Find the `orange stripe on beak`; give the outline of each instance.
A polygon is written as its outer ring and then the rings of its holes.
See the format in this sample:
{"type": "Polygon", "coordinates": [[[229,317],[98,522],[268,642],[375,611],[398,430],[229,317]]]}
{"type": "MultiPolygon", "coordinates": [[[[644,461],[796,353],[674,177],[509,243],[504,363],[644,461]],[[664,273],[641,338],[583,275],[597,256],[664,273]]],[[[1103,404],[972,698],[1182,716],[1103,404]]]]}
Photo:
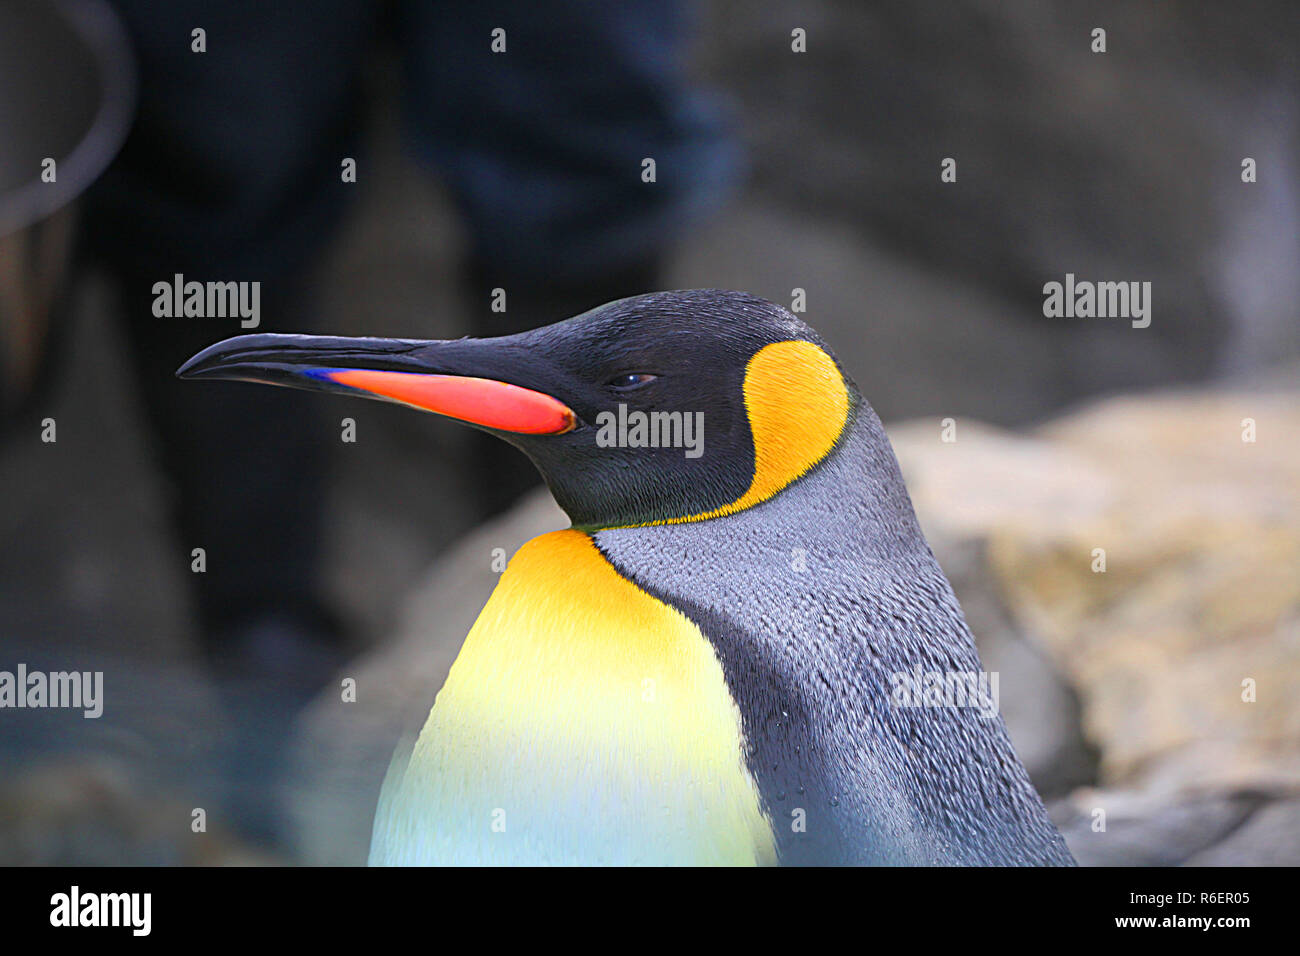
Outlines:
{"type": "Polygon", "coordinates": [[[317,369],[309,373],[346,386],[455,419],[489,428],[523,434],[558,435],[572,430],[576,425],[576,417],[571,409],[550,395],[495,380],[461,376],[355,369],[317,369]]]}

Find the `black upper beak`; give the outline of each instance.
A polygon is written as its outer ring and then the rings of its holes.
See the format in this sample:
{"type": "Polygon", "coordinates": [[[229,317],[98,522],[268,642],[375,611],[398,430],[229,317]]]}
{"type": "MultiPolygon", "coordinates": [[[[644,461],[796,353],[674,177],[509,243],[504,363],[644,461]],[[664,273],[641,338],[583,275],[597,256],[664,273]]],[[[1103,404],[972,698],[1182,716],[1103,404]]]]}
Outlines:
{"type": "Polygon", "coordinates": [[[237,336],[212,345],[190,358],[175,372],[178,378],[252,381],[273,384],[298,385],[296,379],[304,368],[367,368],[397,371],[430,371],[429,367],[412,355],[435,343],[422,340],[344,337],[267,333],[237,336]]]}
{"type": "Polygon", "coordinates": [[[259,334],[234,337],[208,347],[181,366],[175,374],[184,379],[237,380],[347,393],[396,402],[494,430],[524,434],[561,434],[576,428],[577,416],[566,404],[553,396],[554,378],[537,356],[513,337],[440,341],[277,334],[259,334]],[[548,391],[536,391],[536,385],[549,386],[548,391]]]}

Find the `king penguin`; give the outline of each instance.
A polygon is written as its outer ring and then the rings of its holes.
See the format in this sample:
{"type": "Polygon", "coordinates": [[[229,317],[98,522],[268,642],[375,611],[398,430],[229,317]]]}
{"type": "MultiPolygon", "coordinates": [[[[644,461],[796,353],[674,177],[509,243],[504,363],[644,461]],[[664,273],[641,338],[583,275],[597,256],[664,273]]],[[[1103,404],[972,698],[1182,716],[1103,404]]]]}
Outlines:
{"type": "Polygon", "coordinates": [[[977,675],[982,666],[960,606],[921,532],[889,441],[876,415],[819,336],[787,310],[746,293],[693,289],[622,299],[553,325],[499,338],[439,341],[263,334],[237,336],[207,348],[178,370],[181,377],[254,381],[379,398],[458,419],[510,441],[533,461],[573,526],[532,539],[514,555],[471,630],[413,746],[399,750],[384,782],[373,826],[371,864],[673,864],[1070,865],[1074,862],[1017,756],[997,708],[898,693],[912,674],[977,675]]]}

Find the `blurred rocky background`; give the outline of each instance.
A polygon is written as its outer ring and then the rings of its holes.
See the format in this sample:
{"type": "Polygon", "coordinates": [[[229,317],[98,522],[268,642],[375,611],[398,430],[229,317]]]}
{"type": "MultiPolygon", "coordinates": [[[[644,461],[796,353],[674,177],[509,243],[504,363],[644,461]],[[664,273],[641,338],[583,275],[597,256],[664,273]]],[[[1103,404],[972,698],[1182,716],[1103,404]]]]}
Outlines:
{"type": "MultiPolygon", "coordinates": [[[[731,207],[676,251],[668,285],[742,288],[789,305],[793,288],[806,289],[809,322],[822,331],[889,427],[928,535],[970,618],[987,668],[1001,672],[1002,706],[1015,742],[1081,864],[1300,864],[1300,368],[1298,22],[1287,3],[1086,3],[978,0],[941,4],[716,1],[702,5],[695,54],[699,75],[729,94],[752,174],[731,207]],[[1153,324],[1043,318],[1041,286],[1070,272],[1082,278],[1153,282],[1153,324]],[[1093,27],[1107,28],[1108,53],[1089,52],[1093,27]],[[957,159],[957,183],[939,182],[942,158],[957,159]],[[791,53],[791,29],[807,30],[807,54],[791,53]],[[1242,158],[1258,161],[1258,183],[1241,182],[1242,158]],[[955,420],[956,442],[941,441],[942,419],[955,420]],[[1257,441],[1242,441],[1243,418],[1256,422],[1257,441]]],[[[417,727],[494,579],[491,554],[565,522],[543,494],[484,527],[472,527],[462,462],[467,433],[442,421],[374,403],[321,399],[357,421],[358,440],[337,452],[329,546],[331,590],[357,641],[355,704],[328,690],[302,717],[291,756],[284,835],[272,846],[243,835],[215,803],[219,744],[236,710],[276,704],[220,693],[198,662],[185,584],[191,558],[166,521],[167,487],[159,480],[98,280],[80,282],[59,377],[32,421],[8,434],[0,458],[0,667],[103,669],[111,705],[97,722],[62,712],[0,712],[0,863],[362,862],[381,775],[402,735],[417,727]],[[39,418],[58,419],[58,444],[39,442],[39,418]],[[190,831],[193,808],[208,808],[208,833],[190,831]]],[[[446,193],[401,152],[395,127],[395,63],[380,56],[370,78],[371,150],[348,221],[320,272],[320,331],[446,337],[468,330],[457,272],[465,241],[446,193]]]]}

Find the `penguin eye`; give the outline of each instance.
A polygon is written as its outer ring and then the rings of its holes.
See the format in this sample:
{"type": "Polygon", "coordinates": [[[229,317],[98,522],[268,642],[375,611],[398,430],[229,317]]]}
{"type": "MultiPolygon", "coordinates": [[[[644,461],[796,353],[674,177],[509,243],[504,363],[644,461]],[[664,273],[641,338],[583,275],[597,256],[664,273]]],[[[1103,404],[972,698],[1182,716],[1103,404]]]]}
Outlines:
{"type": "Polygon", "coordinates": [[[615,376],[607,382],[607,386],[617,391],[628,391],[644,385],[656,379],[656,375],[648,373],[624,373],[615,376]]]}

